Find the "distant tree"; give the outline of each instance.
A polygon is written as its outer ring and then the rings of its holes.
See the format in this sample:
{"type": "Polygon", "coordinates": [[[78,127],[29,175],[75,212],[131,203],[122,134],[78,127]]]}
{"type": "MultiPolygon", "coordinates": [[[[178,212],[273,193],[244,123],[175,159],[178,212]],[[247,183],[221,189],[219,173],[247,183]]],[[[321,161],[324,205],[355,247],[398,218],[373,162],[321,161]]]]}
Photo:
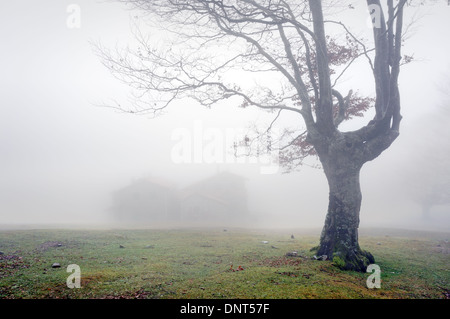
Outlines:
{"type": "Polygon", "coordinates": [[[448,151],[443,157],[442,154],[429,159],[430,161],[426,163],[425,170],[416,175],[421,180],[416,182],[418,182],[417,186],[421,188],[420,193],[414,200],[418,200],[421,206],[424,219],[430,219],[430,212],[433,207],[443,205],[450,205],[450,172],[448,162],[449,164],[448,151]],[[427,175],[422,174],[428,171],[427,175]]]}
{"type": "MultiPolygon", "coordinates": [[[[403,15],[407,0],[388,0],[382,5],[380,0],[367,0],[366,4],[373,20],[373,40],[370,48],[353,34],[345,24],[324,18],[327,11],[339,9],[354,10],[338,1],[298,0],[123,0],[123,2],[141,10],[156,24],[165,29],[168,39],[177,39],[168,45],[159,47],[152,44],[148,35],[135,31],[139,45],[136,50],[129,48],[115,53],[99,46],[103,62],[115,76],[136,89],[136,102],[126,111],[139,113],[150,112],[156,115],[177,99],[191,98],[208,107],[222,100],[229,99],[242,107],[255,106],[275,113],[275,122],[281,113],[289,112],[303,120],[294,130],[288,128],[283,135],[284,145],[279,146],[281,163],[289,170],[295,169],[308,156],[317,156],[325,173],[329,186],[329,206],[317,254],[340,258],[344,269],[365,271],[368,264],[374,263],[374,256],[360,248],[358,241],[359,214],[362,199],[359,178],[362,165],[377,158],[398,137],[401,118],[398,80],[401,62],[403,15]],[[360,96],[355,90],[344,94],[339,91],[337,85],[343,74],[358,57],[366,57],[373,75],[376,94],[375,98],[360,96]],[[354,131],[345,132],[338,130],[341,123],[356,116],[362,116],[369,109],[373,109],[375,116],[368,124],[354,131]],[[272,79],[269,84],[250,85],[245,80],[249,75],[272,79]],[[343,29],[340,37],[326,35],[325,24],[332,24],[343,29]]],[[[271,123],[265,133],[270,136],[271,123]]]]}
{"type": "Polygon", "coordinates": [[[443,91],[444,96],[440,104],[427,113],[420,117],[420,121],[416,121],[415,129],[422,133],[413,141],[408,154],[407,164],[402,170],[403,177],[402,181],[409,195],[415,202],[421,206],[423,218],[426,220],[430,219],[430,212],[433,207],[443,205],[450,205],[450,143],[447,142],[450,135],[450,94],[447,89],[450,85],[450,81],[446,82],[447,87],[443,91]]]}

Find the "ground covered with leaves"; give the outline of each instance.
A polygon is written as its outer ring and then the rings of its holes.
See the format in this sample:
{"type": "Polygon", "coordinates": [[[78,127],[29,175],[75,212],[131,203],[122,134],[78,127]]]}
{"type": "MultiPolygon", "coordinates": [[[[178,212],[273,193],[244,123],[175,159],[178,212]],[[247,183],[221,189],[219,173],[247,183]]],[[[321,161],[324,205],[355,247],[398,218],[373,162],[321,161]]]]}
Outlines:
{"type": "Polygon", "coordinates": [[[381,289],[369,289],[366,284],[369,273],[342,271],[329,260],[316,260],[310,249],[318,244],[319,233],[297,230],[273,231],[238,229],[147,229],[135,230],[112,229],[104,230],[0,230],[0,298],[93,298],[116,299],[129,298],[197,299],[260,298],[281,298],[285,299],[304,298],[417,298],[436,299],[449,298],[450,278],[449,233],[405,231],[380,229],[376,230],[361,230],[360,246],[373,254],[381,270],[381,289]],[[70,274],[66,267],[71,264],[79,265],[81,272],[81,288],[68,288],[66,281],[70,274]],[[61,267],[52,267],[57,262],[61,267]]]}

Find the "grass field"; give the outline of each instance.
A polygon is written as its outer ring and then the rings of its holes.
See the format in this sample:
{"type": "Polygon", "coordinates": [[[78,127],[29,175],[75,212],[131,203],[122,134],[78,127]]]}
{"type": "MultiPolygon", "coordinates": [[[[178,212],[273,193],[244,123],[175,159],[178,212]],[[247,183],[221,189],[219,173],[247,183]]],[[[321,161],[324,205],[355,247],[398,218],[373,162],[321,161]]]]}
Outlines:
{"type": "Polygon", "coordinates": [[[229,229],[153,229],[69,230],[0,230],[0,298],[161,298],[165,299],[260,298],[423,298],[441,299],[449,297],[450,263],[449,233],[441,233],[376,229],[360,230],[360,243],[362,248],[372,252],[381,270],[381,289],[368,289],[365,283],[370,273],[361,273],[341,271],[330,261],[316,261],[309,250],[318,244],[319,233],[312,231],[300,231],[229,229]],[[66,282],[69,274],[66,269],[69,264],[78,264],[81,270],[81,288],[68,289],[66,282]],[[299,256],[286,256],[287,252],[297,251],[299,256]],[[59,263],[61,268],[52,268],[52,263],[59,263]]]}

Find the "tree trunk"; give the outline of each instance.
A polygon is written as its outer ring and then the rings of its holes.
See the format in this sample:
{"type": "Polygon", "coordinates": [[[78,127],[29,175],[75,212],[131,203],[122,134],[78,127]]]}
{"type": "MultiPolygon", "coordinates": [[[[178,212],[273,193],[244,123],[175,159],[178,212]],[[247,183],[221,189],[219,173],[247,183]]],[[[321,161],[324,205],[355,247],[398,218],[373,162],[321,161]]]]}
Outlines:
{"type": "Polygon", "coordinates": [[[324,227],[321,234],[320,243],[317,253],[319,255],[326,255],[329,259],[333,260],[337,266],[343,269],[365,272],[368,265],[375,262],[371,254],[360,249],[358,239],[359,216],[362,198],[359,179],[362,163],[358,159],[359,152],[354,150],[352,145],[347,149],[341,145],[334,145],[337,152],[333,152],[320,156],[329,185],[329,205],[324,227]]]}

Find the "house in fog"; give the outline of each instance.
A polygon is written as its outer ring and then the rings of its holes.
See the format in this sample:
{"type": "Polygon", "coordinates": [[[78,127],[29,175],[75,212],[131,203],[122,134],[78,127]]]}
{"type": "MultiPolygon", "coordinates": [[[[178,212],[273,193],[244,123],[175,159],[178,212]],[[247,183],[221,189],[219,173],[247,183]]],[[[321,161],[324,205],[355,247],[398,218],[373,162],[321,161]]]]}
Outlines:
{"type": "Polygon", "coordinates": [[[203,222],[207,223],[222,222],[238,222],[244,220],[248,216],[247,201],[247,196],[244,177],[227,172],[223,172],[211,177],[200,181],[183,189],[179,190],[170,183],[156,179],[140,179],[117,191],[113,195],[113,205],[112,210],[115,220],[129,222],[203,222]]]}
{"type": "Polygon", "coordinates": [[[151,222],[170,221],[179,219],[178,194],[176,188],[169,182],[153,178],[143,178],[133,182],[129,185],[117,191],[113,195],[112,213],[114,218],[119,221],[132,222],[151,222]]]}
{"type": "Polygon", "coordinates": [[[188,221],[200,221],[204,222],[217,221],[239,221],[239,219],[245,219],[248,214],[247,201],[247,196],[245,184],[245,178],[228,172],[223,172],[206,179],[198,182],[184,189],[180,193],[180,219],[188,221]]]}

